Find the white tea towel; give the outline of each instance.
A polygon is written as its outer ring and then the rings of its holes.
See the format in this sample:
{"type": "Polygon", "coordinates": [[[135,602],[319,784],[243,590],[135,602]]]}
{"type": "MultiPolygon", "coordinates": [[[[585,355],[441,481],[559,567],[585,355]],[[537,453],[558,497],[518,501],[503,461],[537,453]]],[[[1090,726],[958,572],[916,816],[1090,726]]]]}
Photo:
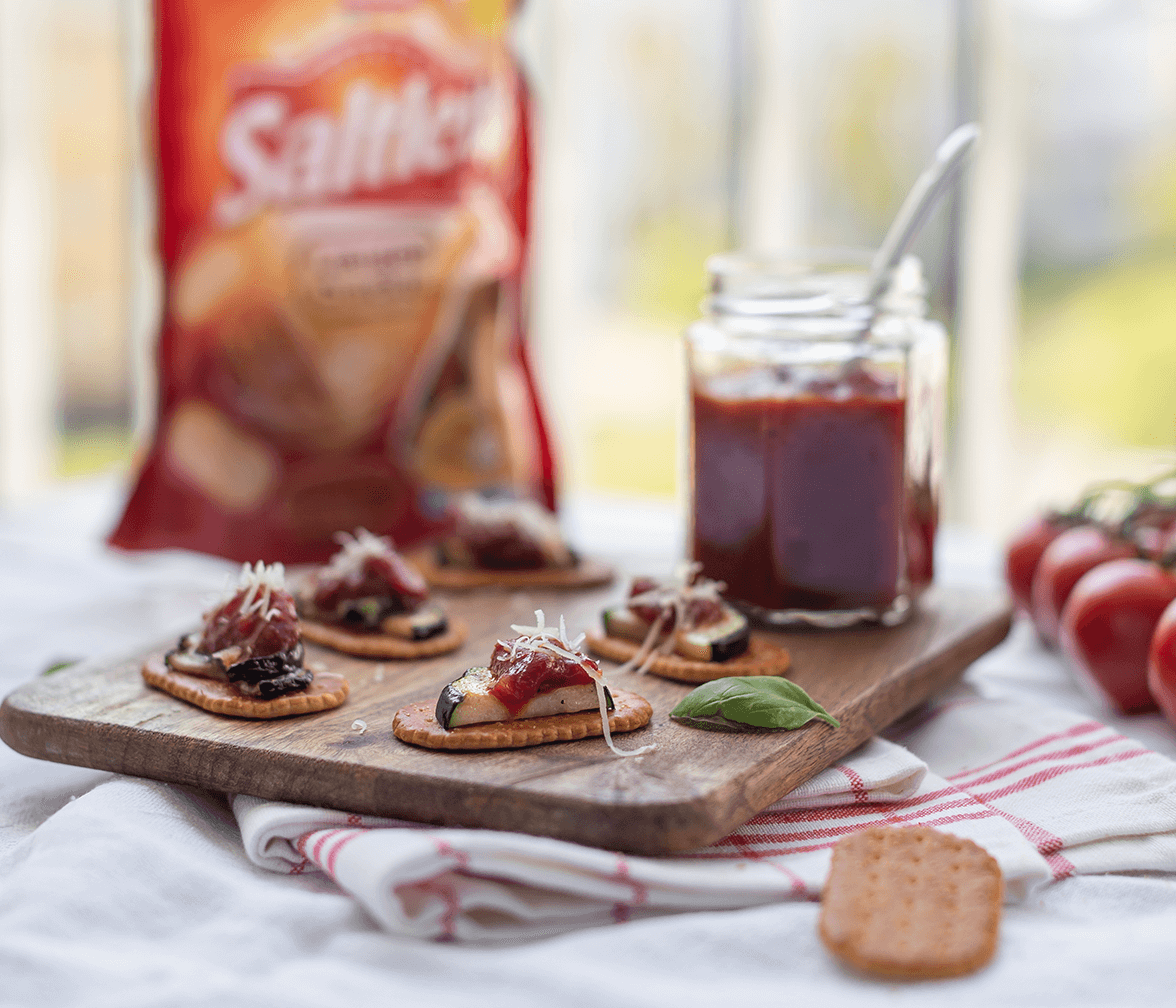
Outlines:
{"type": "Polygon", "coordinates": [[[1063,710],[1016,701],[985,699],[964,690],[929,711],[913,726],[892,734],[957,787],[1016,826],[1049,863],[1053,877],[1130,870],[1171,870],[1176,864],[1176,764],[1094,720],[1063,710]]]}
{"type": "Polygon", "coordinates": [[[786,899],[817,897],[827,872],[831,848],[841,837],[872,824],[930,825],[976,841],[1000,861],[1010,899],[1019,899],[1032,885],[1082,872],[1141,869],[1176,870],[1176,764],[1080,714],[959,692],[895,728],[907,748],[876,739],[711,846],[674,858],[633,857],[555,840],[505,832],[433,828],[240,796],[233,802],[248,856],[258,865],[288,873],[323,871],[357,899],[391,932],[425,937],[470,940],[518,939],[671,911],[746,907],[786,899]]]}
{"type": "Polygon", "coordinates": [[[536,937],[580,927],[674,911],[737,908],[818,894],[827,872],[830,849],[841,835],[881,821],[952,823],[954,831],[980,842],[1000,860],[1013,894],[1050,876],[1042,858],[1010,823],[927,771],[925,763],[908,750],[881,739],[873,739],[845,760],[827,769],[712,847],[673,859],[633,857],[551,839],[498,831],[446,829],[238,796],[233,802],[248,854],[255,863],[282,873],[326,872],[355,897],[390,931],[424,937],[484,940],[536,937]]]}

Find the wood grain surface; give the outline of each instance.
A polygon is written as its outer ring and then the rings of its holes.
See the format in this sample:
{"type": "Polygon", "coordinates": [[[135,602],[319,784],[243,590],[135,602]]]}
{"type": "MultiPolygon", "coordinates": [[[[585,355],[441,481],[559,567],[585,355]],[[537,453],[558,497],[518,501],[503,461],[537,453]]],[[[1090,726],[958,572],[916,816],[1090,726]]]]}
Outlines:
{"type": "Polygon", "coordinates": [[[437,597],[471,628],[468,644],[453,654],[411,663],[353,658],[309,645],[306,657],[346,676],[352,689],[348,701],[332,711],[269,721],[246,721],[208,713],[145,685],[139,671],[143,656],[163,641],[121,661],[93,661],[32,681],[11,693],[0,707],[0,738],[15,750],[34,757],[226,791],[445,825],[515,830],[641,854],[669,854],[709,844],[850,751],[959,676],[967,665],[1005,638],[1010,622],[1009,604],[997,594],[949,587],[932,588],[908,622],[899,628],[770,635],[794,655],[790,676],[842,722],[838,730],[817,722],[791,732],[743,735],[706,732],[672,723],[668,712],[692,687],[652,676],[616,675],[615,685],[645,696],[655,709],[649,726],[617,738],[623,749],[657,742],[657,751],[637,758],[614,758],[599,738],[505,751],[451,753],[416,748],[392,736],[392,717],[399,708],[412,701],[435,700],[443,685],[471,666],[486,663],[495,638],[512,636],[510,623],[534,624],[533,609],[544,608],[549,625],[565,614],[570,633],[599,628],[600,608],[621,598],[622,586],[586,592],[492,592],[437,597]],[[350,727],[357,718],[368,724],[362,735],[350,727]]]}

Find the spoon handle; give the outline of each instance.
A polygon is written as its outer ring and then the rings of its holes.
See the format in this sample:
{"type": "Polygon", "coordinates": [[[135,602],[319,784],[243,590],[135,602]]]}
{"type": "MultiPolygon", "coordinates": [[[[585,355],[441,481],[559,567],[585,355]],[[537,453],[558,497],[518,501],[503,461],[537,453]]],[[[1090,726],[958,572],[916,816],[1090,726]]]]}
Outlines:
{"type": "Polygon", "coordinates": [[[871,280],[866,297],[867,304],[875,304],[888,285],[890,271],[907,251],[915,236],[921,228],[930,210],[950,185],[981,133],[979,124],[969,123],[956,128],[937,148],[934,160],[920,175],[904,201],[875,256],[871,266],[871,280]]]}

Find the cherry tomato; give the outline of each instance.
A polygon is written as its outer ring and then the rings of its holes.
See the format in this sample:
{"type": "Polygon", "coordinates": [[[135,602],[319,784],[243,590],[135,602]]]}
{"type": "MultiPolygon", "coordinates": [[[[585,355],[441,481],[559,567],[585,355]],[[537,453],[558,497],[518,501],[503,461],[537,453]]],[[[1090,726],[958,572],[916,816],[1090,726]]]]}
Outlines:
{"type": "Polygon", "coordinates": [[[1147,682],[1153,698],[1168,719],[1176,725],[1176,601],[1164,610],[1153,633],[1149,655],[1147,682]]]}
{"type": "Polygon", "coordinates": [[[1083,525],[1064,531],[1045,548],[1032,581],[1031,591],[1032,615],[1039,633],[1047,643],[1057,644],[1060,614],[1072,590],[1081,577],[1099,564],[1112,560],[1138,556],[1136,548],[1128,542],[1113,537],[1097,525],[1083,525]]]}
{"type": "Polygon", "coordinates": [[[1006,579],[1017,608],[1027,613],[1031,612],[1031,589],[1033,577],[1041,557],[1047,546],[1063,532],[1074,524],[1073,520],[1065,519],[1055,515],[1042,515],[1032,520],[1021,528],[1008,544],[1005,565],[1006,579]]]}
{"type": "Polygon", "coordinates": [[[1140,558],[1112,560],[1096,566],[1081,577],[1070,594],[1061,616],[1060,635],[1063,648],[1072,661],[1088,674],[1121,712],[1128,713],[1155,710],[1155,704],[1148,686],[1148,663],[1153,634],[1162,615],[1176,597],[1176,579],[1157,564],[1140,558]]]}

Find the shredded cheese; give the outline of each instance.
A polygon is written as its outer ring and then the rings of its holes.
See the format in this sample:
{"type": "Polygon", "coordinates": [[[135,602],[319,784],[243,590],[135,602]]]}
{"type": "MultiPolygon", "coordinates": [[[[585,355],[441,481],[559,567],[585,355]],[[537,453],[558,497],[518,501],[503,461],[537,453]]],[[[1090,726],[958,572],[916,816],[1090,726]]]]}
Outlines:
{"type": "Polygon", "coordinates": [[[362,527],[356,529],[354,535],[344,532],[337,532],[334,537],[342,548],[333,555],[322,571],[322,575],[343,578],[361,570],[364,562],[367,558],[385,556],[395,549],[392,540],[388,537],[377,536],[362,527]]]}
{"type": "Polygon", "coordinates": [[[238,613],[242,618],[256,611],[260,613],[262,622],[268,622],[279,614],[279,609],[270,605],[272,591],[285,591],[284,566],[280,563],[266,565],[260,560],[252,567],[247,563],[243,564],[237,583],[230,591],[229,598],[245,590],[245,594],[238,608],[238,613]]]}
{"type": "Polygon", "coordinates": [[[703,600],[723,604],[719,593],[727,587],[724,582],[702,579],[696,583],[692,583],[702,567],[701,562],[683,562],[678,564],[673,575],[667,583],[628,599],[630,608],[634,604],[659,607],[661,611],[638,650],[631,659],[618,668],[617,672],[627,672],[635,669],[639,675],[645,673],[658,656],[671,654],[675,646],[675,633],[671,633],[659,644],[655,644],[669,615],[673,613],[675,630],[688,630],[686,615],[690,601],[703,600]]]}
{"type": "Polygon", "coordinates": [[[617,756],[635,756],[647,753],[655,749],[656,745],[652,744],[633,750],[621,750],[613,743],[607,712],[604,675],[595,662],[577,650],[585,637],[584,632],[577,636],[574,641],[568,641],[565,618],[561,613],[558,629],[546,626],[544,610],[535,610],[536,626],[511,625],[511,629],[521,635],[510,642],[512,659],[520,652],[530,651],[539,652],[544,651],[579,665],[595,682],[604,740],[608,748],[617,756]]]}
{"type": "Polygon", "coordinates": [[[274,592],[286,592],[284,567],[280,562],[268,565],[258,560],[255,565],[243,564],[236,583],[229,588],[223,598],[204,618],[209,619],[221,606],[226,604],[238,595],[243,594],[237,608],[237,619],[243,619],[255,613],[259,616],[257,625],[250,637],[234,646],[240,653],[231,663],[247,659],[266,625],[281,614],[280,604],[270,604],[279,601],[274,598],[274,592]]]}
{"type": "Polygon", "coordinates": [[[465,493],[454,502],[458,512],[472,524],[505,524],[514,526],[520,533],[545,546],[551,554],[551,559],[561,563],[571,559],[556,518],[533,500],[508,498],[488,499],[476,493],[465,493]]]}
{"type": "Polygon", "coordinates": [[[358,734],[362,734],[367,730],[367,726],[366,722],[360,719],[357,719],[352,722],[351,729],[358,734]]]}

